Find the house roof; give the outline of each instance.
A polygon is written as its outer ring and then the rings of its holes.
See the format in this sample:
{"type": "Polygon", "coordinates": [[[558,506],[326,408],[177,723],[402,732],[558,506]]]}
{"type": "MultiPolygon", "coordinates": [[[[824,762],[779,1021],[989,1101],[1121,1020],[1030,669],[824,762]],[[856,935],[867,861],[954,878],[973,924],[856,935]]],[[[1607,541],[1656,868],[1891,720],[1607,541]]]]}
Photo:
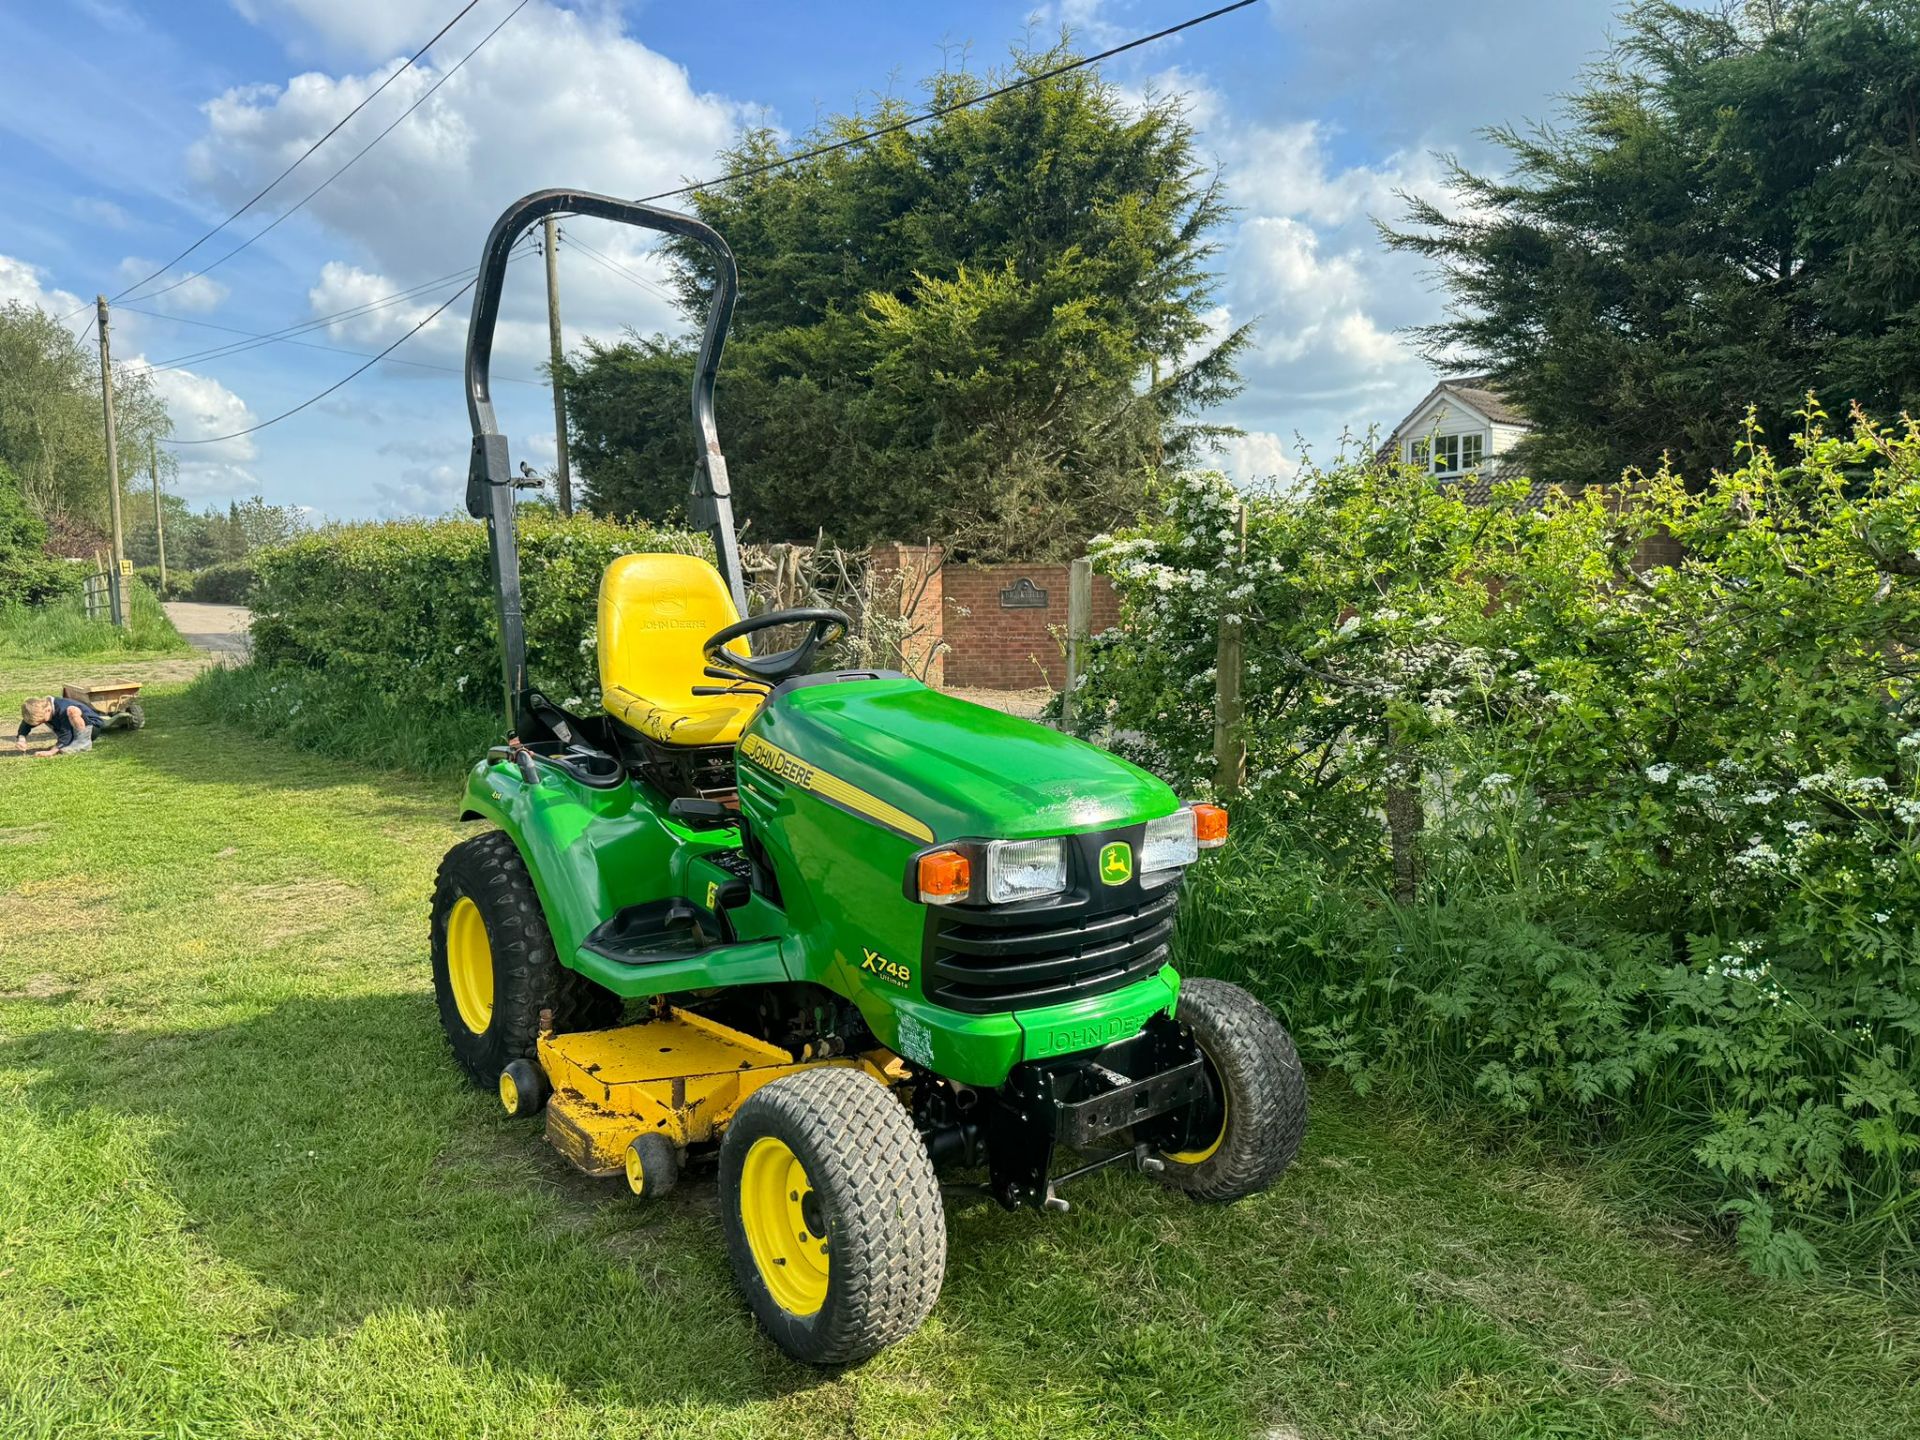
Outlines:
{"type": "Polygon", "coordinates": [[[1491,423],[1531,428],[1531,423],[1494,385],[1490,375],[1474,375],[1441,379],[1395,428],[1389,442],[1397,442],[1411,424],[1436,399],[1444,394],[1477,413],[1491,423]]]}
{"type": "Polygon", "coordinates": [[[1449,391],[1495,423],[1530,427],[1530,421],[1508,401],[1504,393],[1493,387],[1491,376],[1479,375],[1442,381],[1438,388],[1449,391]]]}

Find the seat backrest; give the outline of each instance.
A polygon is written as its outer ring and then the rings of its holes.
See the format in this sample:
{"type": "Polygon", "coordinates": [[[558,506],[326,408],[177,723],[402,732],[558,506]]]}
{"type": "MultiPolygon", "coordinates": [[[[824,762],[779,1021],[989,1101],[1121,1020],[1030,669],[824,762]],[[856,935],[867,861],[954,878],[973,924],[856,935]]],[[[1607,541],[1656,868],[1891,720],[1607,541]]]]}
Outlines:
{"type": "MultiPolygon", "coordinates": [[[[718,683],[704,674],[703,641],[740,618],[724,581],[714,566],[699,557],[679,554],[632,554],[616,558],[603,574],[598,603],[598,648],[602,693],[618,688],[656,699],[688,699],[694,686],[718,683]]],[[[746,652],[745,641],[735,641],[730,648],[746,652]]]]}

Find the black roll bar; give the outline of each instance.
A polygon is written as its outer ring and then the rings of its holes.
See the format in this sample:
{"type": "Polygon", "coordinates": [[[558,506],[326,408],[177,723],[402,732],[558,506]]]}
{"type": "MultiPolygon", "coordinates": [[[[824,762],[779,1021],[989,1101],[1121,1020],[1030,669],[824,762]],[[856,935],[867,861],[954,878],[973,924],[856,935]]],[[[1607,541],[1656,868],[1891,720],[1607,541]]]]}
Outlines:
{"type": "Polygon", "coordinates": [[[515,734],[524,727],[527,692],[524,618],[514,520],[514,484],[505,437],[499,432],[490,392],[491,352],[510,249],[534,222],[559,213],[586,215],[691,238],[710,249],[716,262],[716,281],[697,358],[692,390],[692,413],[698,453],[691,488],[690,519],[712,537],[718,569],[741,615],[748,610],[732,513],[730,484],[714,417],[713,396],[718,363],[738,291],[737,263],[719,233],[694,217],[600,194],[566,189],[550,189],[532,193],[511,204],[493,226],[484,244],[466,348],[465,377],[473,437],[467,491],[468,512],[487,521],[491,567],[502,642],[502,677],[508,724],[515,734]]]}

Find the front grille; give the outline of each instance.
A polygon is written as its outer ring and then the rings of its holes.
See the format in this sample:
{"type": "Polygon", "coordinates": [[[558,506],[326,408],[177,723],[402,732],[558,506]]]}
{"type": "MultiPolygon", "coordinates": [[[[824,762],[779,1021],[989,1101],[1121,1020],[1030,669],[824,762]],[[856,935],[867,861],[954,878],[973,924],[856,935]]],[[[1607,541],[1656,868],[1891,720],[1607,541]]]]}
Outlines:
{"type": "Polygon", "coordinates": [[[1178,885],[1124,907],[1091,913],[1085,904],[999,912],[982,910],[935,912],[929,950],[927,998],[955,1010],[992,1012],[1057,1004],[1117,989],[1153,973],[1166,963],[1178,897],[1178,885]]]}

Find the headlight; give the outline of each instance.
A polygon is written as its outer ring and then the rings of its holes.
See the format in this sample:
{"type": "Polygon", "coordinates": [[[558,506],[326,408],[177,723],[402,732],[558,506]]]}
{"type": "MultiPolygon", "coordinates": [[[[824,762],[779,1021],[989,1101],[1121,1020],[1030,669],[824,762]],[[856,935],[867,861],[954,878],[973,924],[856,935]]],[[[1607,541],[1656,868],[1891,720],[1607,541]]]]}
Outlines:
{"type": "Polygon", "coordinates": [[[1142,885],[1161,884],[1173,879],[1183,868],[1197,860],[1199,847],[1194,811],[1185,806],[1171,814],[1147,822],[1141,849],[1139,865],[1142,885]]]}
{"type": "Polygon", "coordinates": [[[1040,898],[1062,893],[1067,886],[1066,842],[1061,838],[996,841],[986,847],[987,900],[992,903],[1005,903],[1040,898]]]}

